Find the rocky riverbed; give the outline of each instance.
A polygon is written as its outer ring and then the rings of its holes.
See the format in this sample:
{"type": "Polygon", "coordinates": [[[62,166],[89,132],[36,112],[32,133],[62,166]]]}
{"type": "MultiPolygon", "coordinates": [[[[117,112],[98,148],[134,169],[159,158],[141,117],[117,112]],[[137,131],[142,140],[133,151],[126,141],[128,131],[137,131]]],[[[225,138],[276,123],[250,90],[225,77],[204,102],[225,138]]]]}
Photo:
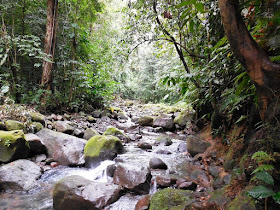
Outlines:
{"type": "MultiPolygon", "coordinates": [[[[1,119],[0,128],[0,164],[0,209],[118,209],[122,210],[141,209],[214,209],[232,205],[236,202],[233,197],[227,196],[225,186],[229,184],[231,179],[231,174],[225,171],[221,161],[217,159],[215,152],[209,152],[212,143],[210,135],[197,134],[192,120],[194,111],[183,106],[143,105],[133,101],[122,101],[105,110],[95,110],[88,114],[81,112],[76,114],[50,115],[43,115],[32,110],[25,112],[25,121],[1,119]],[[208,155],[206,161],[205,150],[208,155]]],[[[245,196],[242,204],[250,209],[254,209],[250,198],[245,196]]]]}

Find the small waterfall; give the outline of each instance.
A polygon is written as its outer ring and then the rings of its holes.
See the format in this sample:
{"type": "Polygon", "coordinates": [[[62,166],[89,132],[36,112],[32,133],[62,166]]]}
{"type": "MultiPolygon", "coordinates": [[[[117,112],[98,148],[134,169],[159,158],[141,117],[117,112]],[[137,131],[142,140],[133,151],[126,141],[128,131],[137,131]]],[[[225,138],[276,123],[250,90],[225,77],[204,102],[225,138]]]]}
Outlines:
{"type": "Polygon", "coordinates": [[[152,195],[157,191],[157,187],[156,176],[152,177],[151,181],[151,185],[150,189],[149,194],[152,195]]]}

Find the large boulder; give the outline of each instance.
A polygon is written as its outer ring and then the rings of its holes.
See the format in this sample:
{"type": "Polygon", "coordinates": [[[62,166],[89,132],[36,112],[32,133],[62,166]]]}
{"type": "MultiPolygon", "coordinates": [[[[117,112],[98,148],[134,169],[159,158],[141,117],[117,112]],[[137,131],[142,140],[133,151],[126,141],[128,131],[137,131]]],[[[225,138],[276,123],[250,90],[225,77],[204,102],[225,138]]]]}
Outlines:
{"type": "Polygon", "coordinates": [[[106,131],[102,134],[105,135],[110,135],[118,137],[121,141],[122,140],[127,143],[128,142],[130,142],[130,138],[125,134],[117,128],[113,127],[108,127],[106,131]]]}
{"type": "Polygon", "coordinates": [[[46,153],[46,148],[44,144],[43,144],[41,139],[36,135],[35,134],[27,133],[29,134],[25,134],[26,141],[27,141],[30,147],[30,152],[33,154],[39,154],[46,153]]]}
{"type": "Polygon", "coordinates": [[[180,111],[179,115],[176,116],[174,120],[174,123],[179,125],[181,127],[187,126],[185,125],[192,120],[194,113],[187,110],[185,110],[181,112],[180,111]]]}
{"type": "Polygon", "coordinates": [[[25,129],[25,125],[21,122],[13,120],[7,120],[6,122],[5,120],[6,129],[9,131],[17,130],[21,130],[25,129]]]}
{"type": "Polygon", "coordinates": [[[157,137],[154,143],[155,146],[161,145],[168,146],[172,145],[172,143],[173,143],[171,138],[169,136],[165,135],[160,135],[162,136],[157,137]]]}
{"type": "Polygon", "coordinates": [[[121,195],[122,188],[117,185],[106,183],[96,183],[79,176],[68,176],[57,182],[55,185],[53,193],[53,205],[54,209],[61,210],[75,210],[79,209],[88,210],[93,210],[104,209],[104,207],[118,200],[121,195]]]}
{"type": "Polygon", "coordinates": [[[174,189],[167,188],[156,192],[152,197],[150,203],[150,210],[169,209],[186,209],[185,207],[189,204],[190,204],[193,199],[192,193],[191,191],[174,189]]]}
{"type": "Polygon", "coordinates": [[[84,135],[83,138],[87,140],[88,140],[92,137],[98,135],[100,135],[98,131],[97,131],[93,128],[87,128],[85,132],[84,131],[84,135]]]}
{"type": "Polygon", "coordinates": [[[32,112],[34,113],[30,113],[32,121],[36,122],[40,122],[42,125],[45,125],[46,116],[42,115],[43,114],[36,112],[32,112]]]}
{"type": "Polygon", "coordinates": [[[174,130],[174,122],[172,116],[166,115],[160,115],[162,116],[155,117],[153,121],[153,127],[161,127],[165,130],[169,130],[170,131],[174,130]]]}
{"type": "Polygon", "coordinates": [[[118,154],[122,153],[124,149],[122,143],[118,137],[112,136],[102,135],[98,135],[93,137],[86,143],[84,150],[84,155],[86,162],[86,166],[88,167],[92,167],[98,165],[100,161],[106,160],[109,159],[114,159],[117,155],[118,154]]]}
{"type": "Polygon", "coordinates": [[[35,187],[39,185],[38,184],[36,180],[40,178],[41,174],[41,170],[39,166],[38,166],[34,163],[28,160],[18,160],[5,165],[4,165],[0,167],[0,191],[2,190],[15,191],[26,191],[30,190],[35,187]]]}
{"type": "Polygon", "coordinates": [[[199,138],[194,136],[188,136],[187,141],[187,149],[189,153],[193,156],[197,155],[196,154],[205,152],[208,147],[212,145],[210,143],[199,138]]]}
{"type": "Polygon", "coordinates": [[[143,166],[141,168],[137,165],[122,164],[118,164],[114,173],[114,175],[113,179],[114,183],[124,187],[129,190],[133,191],[133,192],[146,194],[148,193],[150,188],[151,174],[148,168],[143,166]]]}
{"type": "Polygon", "coordinates": [[[22,130],[15,130],[13,131],[0,131],[0,162],[4,162],[5,163],[18,159],[27,157],[29,153],[29,147],[28,143],[25,138],[24,134],[22,130]]]}
{"type": "Polygon", "coordinates": [[[84,147],[86,143],[86,140],[62,133],[53,131],[48,129],[43,129],[39,132],[35,134],[40,138],[40,139],[47,149],[48,157],[52,158],[57,162],[62,165],[83,165],[85,162],[83,155],[84,147]]]}
{"type": "Polygon", "coordinates": [[[74,130],[75,129],[66,122],[62,121],[56,121],[54,124],[54,126],[57,132],[60,132],[68,134],[72,134],[74,130]]]}
{"type": "Polygon", "coordinates": [[[159,158],[154,157],[150,159],[149,163],[149,167],[152,169],[161,169],[166,170],[168,168],[166,164],[159,158]]]}
{"type": "Polygon", "coordinates": [[[144,126],[152,126],[153,124],[153,122],[154,118],[150,116],[143,116],[139,118],[138,121],[139,125],[144,126]]]}

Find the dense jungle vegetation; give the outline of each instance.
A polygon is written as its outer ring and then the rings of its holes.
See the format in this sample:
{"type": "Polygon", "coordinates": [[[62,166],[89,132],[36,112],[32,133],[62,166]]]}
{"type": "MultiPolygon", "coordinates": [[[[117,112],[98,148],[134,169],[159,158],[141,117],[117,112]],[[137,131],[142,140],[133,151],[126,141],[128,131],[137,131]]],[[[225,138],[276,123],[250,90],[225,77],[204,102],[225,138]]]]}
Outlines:
{"type": "Polygon", "coordinates": [[[257,178],[266,183],[250,193],[255,198],[267,198],[272,196],[276,202],[280,201],[279,185],[275,184],[273,189],[266,186],[279,182],[279,160],[280,156],[279,131],[280,109],[279,103],[280,89],[280,2],[276,0],[154,0],[49,0],[45,1],[25,0],[1,0],[0,5],[1,22],[0,37],[0,104],[9,103],[19,103],[33,106],[42,111],[49,112],[69,112],[90,111],[94,108],[106,106],[115,98],[132,99],[144,102],[173,104],[183,102],[191,105],[196,111],[195,125],[200,129],[210,122],[213,136],[222,137],[223,144],[233,148],[234,155],[240,155],[245,151],[252,154],[258,168],[254,171],[246,168],[246,174],[257,174],[257,178]],[[227,133],[236,126],[245,128],[236,139],[228,139],[227,133]],[[244,146],[236,152],[236,141],[242,137],[244,146]],[[254,141],[254,149],[249,143],[253,137],[254,141]],[[264,153],[254,153],[260,151],[264,153]]]}

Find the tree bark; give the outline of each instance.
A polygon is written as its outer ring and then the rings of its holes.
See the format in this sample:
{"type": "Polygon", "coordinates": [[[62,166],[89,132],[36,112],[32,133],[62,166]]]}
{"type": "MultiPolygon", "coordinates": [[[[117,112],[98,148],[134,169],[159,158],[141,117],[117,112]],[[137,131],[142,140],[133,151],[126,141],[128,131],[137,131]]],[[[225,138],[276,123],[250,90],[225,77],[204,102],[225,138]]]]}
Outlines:
{"type": "Polygon", "coordinates": [[[245,68],[256,87],[258,96],[258,103],[259,113],[262,120],[268,120],[276,116],[277,112],[279,112],[279,104],[278,104],[280,93],[280,65],[272,62],[269,58],[265,52],[254,40],[248,31],[246,26],[239,11],[239,6],[237,0],[218,0],[220,11],[225,32],[231,46],[233,52],[239,61],[245,68]]]}
{"type": "MultiPolygon", "coordinates": [[[[56,30],[57,26],[57,20],[58,4],[58,0],[47,0],[47,16],[46,33],[44,43],[44,53],[48,54],[48,59],[53,60],[55,51],[56,30]]],[[[42,70],[43,68],[41,83],[42,88],[46,90],[51,90],[52,73],[53,63],[45,60],[43,62],[42,70]]]]}

